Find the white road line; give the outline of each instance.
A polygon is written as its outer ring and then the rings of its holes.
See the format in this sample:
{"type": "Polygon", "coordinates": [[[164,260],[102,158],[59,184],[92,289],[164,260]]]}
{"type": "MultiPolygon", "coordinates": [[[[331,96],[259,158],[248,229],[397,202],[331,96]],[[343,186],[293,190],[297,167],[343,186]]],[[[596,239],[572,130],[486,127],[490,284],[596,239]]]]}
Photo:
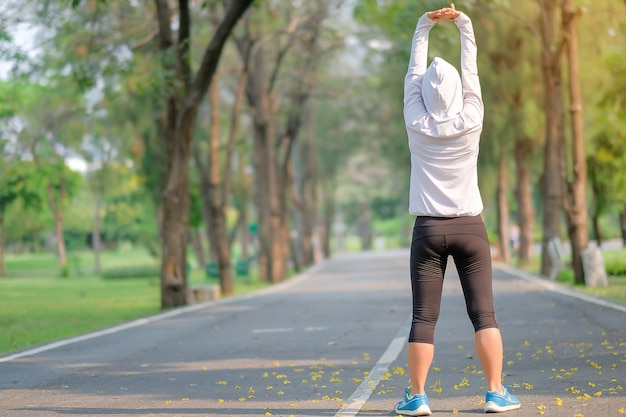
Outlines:
{"type": "Polygon", "coordinates": [[[190,310],[188,309],[182,309],[180,310],[174,310],[146,318],[133,321],[117,326],[79,336],[70,338],[47,344],[41,346],[36,348],[20,352],[6,356],[0,358],[0,363],[7,362],[24,357],[33,355],[54,349],[71,344],[118,332],[143,325],[160,320],[178,315],[190,310]]]}
{"type": "MultiPolygon", "coordinates": [[[[262,328],[260,329],[252,329],[252,333],[256,334],[269,333],[279,333],[294,332],[297,330],[293,328],[262,328]]],[[[315,332],[324,331],[330,328],[326,326],[309,326],[311,327],[306,327],[301,330],[308,332],[315,332]]]]}
{"type": "Polygon", "coordinates": [[[396,359],[406,344],[412,322],[411,317],[409,317],[370,372],[368,376],[359,386],[346,402],[343,408],[336,413],[334,417],[355,417],[372,394],[380,381],[382,376],[396,359]]]}
{"type": "Polygon", "coordinates": [[[267,333],[279,333],[292,332],[295,330],[292,328],[269,328],[267,329],[254,329],[253,328],[252,333],[256,334],[267,333]]]}
{"type": "MultiPolygon", "coordinates": [[[[411,318],[410,316],[372,370],[366,380],[363,381],[347,401],[344,407],[336,413],[334,417],[356,417],[379,383],[382,376],[389,368],[392,363],[396,360],[406,343],[410,329],[411,323],[411,318]]],[[[543,287],[553,292],[583,300],[587,302],[624,312],[626,313],[626,306],[569,289],[553,282],[547,281],[527,272],[502,264],[498,264],[493,266],[502,270],[510,274],[543,287]]]]}
{"type": "Polygon", "coordinates": [[[330,328],[327,326],[310,326],[312,327],[308,327],[304,328],[304,331],[310,332],[314,332],[327,330],[330,328]]]}

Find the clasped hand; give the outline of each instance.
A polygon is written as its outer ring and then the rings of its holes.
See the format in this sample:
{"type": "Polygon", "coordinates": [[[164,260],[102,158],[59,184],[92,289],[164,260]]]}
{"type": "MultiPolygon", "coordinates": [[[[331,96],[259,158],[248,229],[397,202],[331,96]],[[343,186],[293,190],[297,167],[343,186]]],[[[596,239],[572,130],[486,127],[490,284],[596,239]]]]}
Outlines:
{"type": "Polygon", "coordinates": [[[455,9],[454,3],[451,3],[450,7],[443,8],[436,11],[432,11],[427,13],[427,17],[436,22],[448,20],[449,21],[454,21],[461,13],[455,9]]]}

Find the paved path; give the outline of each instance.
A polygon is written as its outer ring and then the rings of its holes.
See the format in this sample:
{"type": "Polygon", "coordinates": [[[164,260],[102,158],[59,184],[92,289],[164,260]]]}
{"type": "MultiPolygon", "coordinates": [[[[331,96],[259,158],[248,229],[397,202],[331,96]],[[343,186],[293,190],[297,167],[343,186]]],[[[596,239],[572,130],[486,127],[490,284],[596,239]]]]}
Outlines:
{"type": "MultiPolygon", "coordinates": [[[[0,358],[0,417],[79,416],[319,416],[396,416],[392,409],[408,382],[405,347],[410,309],[410,287],[407,268],[407,250],[341,256],[316,266],[293,280],[260,293],[186,308],[97,333],[0,358]]],[[[497,313],[504,337],[506,383],[514,385],[514,392],[522,401],[522,410],[506,413],[513,416],[594,417],[626,416],[626,308],[579,298],[576,294],[505,266],[495,268],[494,287],[497,313]]],[[[434,416],[481,415],[485,383],[472,345],[473,335],[454,268],[449,268],[436,338],[437,351],[429,382],[429,395],[434,416]]]]}

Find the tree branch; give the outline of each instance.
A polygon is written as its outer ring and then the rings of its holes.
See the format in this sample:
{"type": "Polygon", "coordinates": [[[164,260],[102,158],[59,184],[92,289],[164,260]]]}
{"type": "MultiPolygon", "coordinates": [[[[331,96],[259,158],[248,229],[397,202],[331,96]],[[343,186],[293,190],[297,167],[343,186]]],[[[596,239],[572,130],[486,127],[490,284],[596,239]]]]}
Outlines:
{"type": "Polygon", "coordinates": [[[179,0],[179,32],[177,52],[177,59],[181,69],[184,84],[187,89],[191,86],[192,77],[190,63],[190,53],[189,55],[191,39],[190,36],[191,20],[189,6],[189,0],[179,0]]]}
{"type": "Polygon", "coordinates": [[[287,53],[293,44],[296,38],[293,33],[295,32],[299,23],[299,22],[296,16],[290,23],[285,33],[288,35],[288,41],[286,45],[279,51],[276,60],[276,64],[273,71],[268,84],[268,88],[267,92],[270,93],[273,91],[279,72],[282,63],[287,53]]]}
{"type": "Polygon", "coordinates": [[[157,19],[159,27],[159,48],[162,52],[168,49],[174,44],[173,40],[173,36],[170,23],[171,13],[168,2],[167,0],[155,0],[155,3],[157,11],[157,19]]]}
{"type": "MultiPolygon", "coordinates": [[[[199,103],[208,90],[213,75],[216,69],[221,52],[228,37],[239,19],[254,0],[231,0],[224,19],[218,27],[211,41],[205,50],[201,65],[193,82],[193,86],[188,95],[188,105],[195,105],[199,103]]],[[[165,0],[156,0],[160,2],[165,0]]]]}

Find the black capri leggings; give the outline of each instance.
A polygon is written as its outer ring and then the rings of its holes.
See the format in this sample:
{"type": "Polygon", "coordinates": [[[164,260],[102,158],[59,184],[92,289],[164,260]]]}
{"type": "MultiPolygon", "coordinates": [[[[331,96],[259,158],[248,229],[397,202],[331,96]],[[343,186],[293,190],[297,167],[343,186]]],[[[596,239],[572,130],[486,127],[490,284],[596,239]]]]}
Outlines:
{"type": "Polygon", "coordinates": [[[412,326],[408,342],[414,342],[434,344],[435,326],[439,316],[444,276],[447,264],[448,256],[452,256],[458,271],[465,299],[467,312],[476,332],[483,329],[498,327],[494,313],[492,291],[492,270],[490,248],[484,223],[480,216],[447,218],[429,217],[417,217],[414,225],[411,249],[410,266],[413,300],[412,326]]]}

